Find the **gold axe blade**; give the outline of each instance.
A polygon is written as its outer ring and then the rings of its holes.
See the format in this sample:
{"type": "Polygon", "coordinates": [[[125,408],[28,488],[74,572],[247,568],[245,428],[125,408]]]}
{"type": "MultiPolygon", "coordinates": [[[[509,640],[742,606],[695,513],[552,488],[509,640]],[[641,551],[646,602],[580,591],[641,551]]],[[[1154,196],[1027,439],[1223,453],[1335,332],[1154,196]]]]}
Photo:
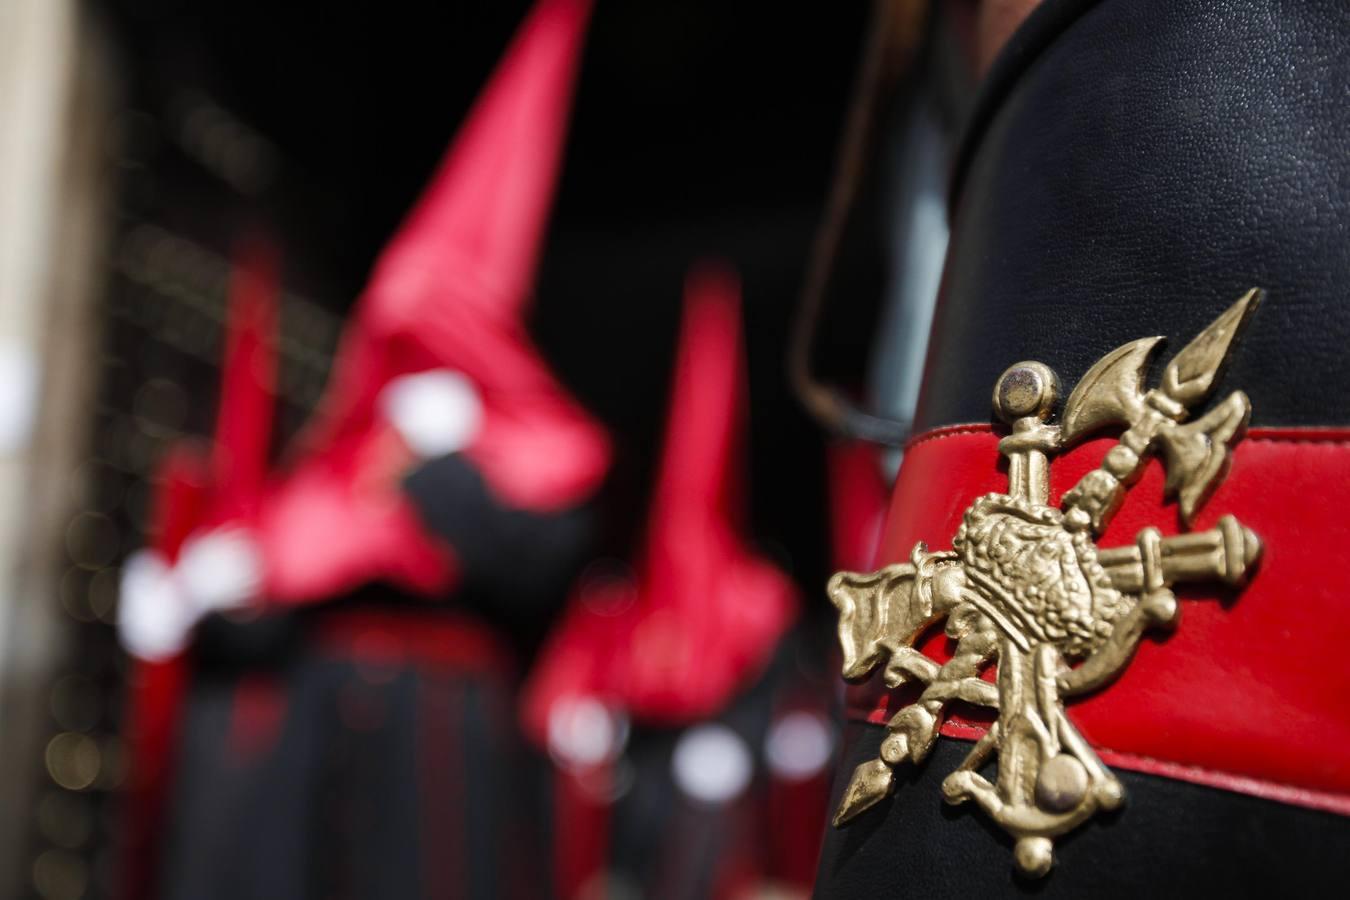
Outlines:
{"type": "Polygon", "coordinates": [[[1189,523],[1228,468],[1232,445],[1246,427],[1251,404],[1244,393],[1235,391],[1202,418],[1183,426],[1190,409],[1211,393],[1233,347],[1261,299],[1262,291],[1253,287],[1174,356],[1164,370],[1159,388],[1144,391],[1144,372],[1161,339],[1152,336],[1125,344],[1100,359],[1077,385],[1066,402],[1060,434],[1066,446],[1103,426],[1123,424],[1129,429],[1121,441],[1141,454],[1150,447],[1159,446],[1168,465],[1167,494],[1178,496],[1182,519],[1189,523]]]}
{"type": "Polygon", "coordinates": [[[1068,445],[1079,437],[1106,426],[1137,421],[1143,414],[1145,393],[1143,388],[1144,372],[1151,357],[1163,340],[1160,335],[1136,340],[1111,351],[1092,366],[1074,388],[1065,404],[1061,425],[1062,440],[1068,445]]]}

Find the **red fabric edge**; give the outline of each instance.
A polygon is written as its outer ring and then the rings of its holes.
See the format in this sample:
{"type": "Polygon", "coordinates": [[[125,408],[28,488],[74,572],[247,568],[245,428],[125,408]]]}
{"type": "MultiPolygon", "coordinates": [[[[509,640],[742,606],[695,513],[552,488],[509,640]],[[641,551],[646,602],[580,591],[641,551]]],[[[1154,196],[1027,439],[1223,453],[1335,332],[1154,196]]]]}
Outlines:
{"type": "MultiPolygon", "coordinates": [[[[1154,757],[1118,751],[1093,744],[1104,762],[1115,767],[1245,794],[1282,803],[1344,815],[1350,815],[1350,793],[1312,789],[1226,771],[1180,763],[1154,757]]],[[[1249,442],[1294,443],[1317,443],[1350,446],[1350,427],[1262,427],[1251,429],[1242,440],[1249,442]]],[[[846,705],[845,717],[850,720],[884,725],[894,712],[889,709],[890,692],[883,692],[875,704],[863,707],[851,702],[846,705]]],[[[939,427],[914,436],[905,445],[906,450],[927,442],[965,434],[993,433],[995,429],[987,424],[974,423],[939,427]]],[[[985,726],[947,719],[939,731],[945,737],[973,742],[985,733],[985,726]]]]}

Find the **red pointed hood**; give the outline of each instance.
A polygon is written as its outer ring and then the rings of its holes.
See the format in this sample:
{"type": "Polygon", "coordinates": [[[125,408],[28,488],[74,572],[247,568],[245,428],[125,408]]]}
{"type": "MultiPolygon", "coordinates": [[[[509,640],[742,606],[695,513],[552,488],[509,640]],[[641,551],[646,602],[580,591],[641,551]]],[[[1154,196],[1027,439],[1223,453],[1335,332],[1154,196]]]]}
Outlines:
{"type": "Polygon", "coordinates": [[[341,348],[320,419],[305,448],[321,452],[370,431],[379,392],[396,376],[445,367],[467,375],[481,393],[487,417],[480,437],[468,451],[501,499],[519,507],[547,510],[571,505],[595,487],[607,465],[607,444],[600,430],[557,383],[526,335],[521,315],[528,299],[556,179],[581,44],[590,6],[589,0],[540,0],[516,37],[421,200],[381,256],[341,348]]]}
{"type": "Polygon", "coordinates": [[[254,515],[268,477],[270,446],[275,403],[277,321],[280,286],[278,253],[275,245],[261,235],[251,235],[237,244],[231,278],[219,401],[211,453],[211,474],[215,497],[213,516],[224,521],[254,515]]]}
{"type": "Polygon", "coordinates": [[[424,535],[398,484],[403,471],[415,461],[379,408],[381,391],[401,376],[445,368],[467,376],[482,401],[483,415],[478,433],[464,451],[502,504],[542,513],[568,508],[588,498],[608,470],[609,447],[605,434],[555,379],[529,339],[523,324],[560,160],[590,0],[540,0],[516,36],[424,194],[380,258],[341,343],[324,401],[297,448],[296,464],[264,524],[270,551],[269,589],[277,598],[312,599],[378,577],[424,593],[446,589],[454,576],[448,549],[424,535]],[[333,520],[341,521],[336,546],[314,538],[334,529],[333,520]]]}
{"type": "Polygon", "coordinates": [[[172,445],[157,466],[148,546],[172,561],[191,533],[247,518],[255,513],[268,477],[268,458],[274,402],[276,323],[279,286],[277,248],[261,235],[253,235],[236,243],[232,255],[216,424],[209,443],[188,439],[172,445]]]}
{"type": "MultiPolygon", "coordinates": [[[[709,545],[736,540],[733,533],[742,519],[743,448],[746,395],[740,312],[740,289],[735,274],[724,268],[705,265],[691,271],[687,280],[682,328],[677,352],[663,453],[653,494],[645,552],[646,576],[651,591],[664,591],[669,578],[688,578],[687,564],[694,561],[690,540],[704,545],[697,557],[710,558],[709,545]]],[[[682,593],[680,586],[671,584],[673,592],[682,593]]]]}
{"type": "Polygon", "coordinates": [[[728,269],[704,266],[689,275],[664,453],[654,493],[646,541],[636,577],[635,600],[622,615],[613,615],[613,583],[596,586],[606,596],[596,596],[583,582],[575,606],[532,679],[525,701],[526,725],[536,737],[543,737],[553,705],[586,696],[599,697],[646,721],[679,724],[714,714],[759,676],[796,612],[795,591],[785,575],[750,550],[742,533],[745,382],[738,282],[728,269]]]}
{"type": "Polygon", "coordinates": [[[743,532],[745,471],[743,450],[746,392],[739,282],[731,270],[703,265],[690,274],[663,459],[657,482],[645,554],[638,574],[639,604],[645,614],[627,642],[628,664],[613,675],[623,687],[626,705],[639,716],[677,720],[714,713],[759,674],[795,612],[795,592],[784,575],[749,549],[743,532]]]}
{"type": "Polygon", "coordinates": [[[577,67],[591,0],[540,0],[516,35],[424,193],[380,259],[370,286],[383,316],[419,318],[447,291],[454,292],[456,304],[472,305],[478,313],[504,321],[519,320],[530,297],[535,268],[552,201],[567,128],[577,67]]]}
{"type": "Polygon", "coordinates": [[[186,539],[202,525],[208,515],[211,502],[210,468],[205,448],[197,443],[181,441],[169,447],[156,465],[147,539],[147,546],[171,562],[175,560],[186,539]]]}

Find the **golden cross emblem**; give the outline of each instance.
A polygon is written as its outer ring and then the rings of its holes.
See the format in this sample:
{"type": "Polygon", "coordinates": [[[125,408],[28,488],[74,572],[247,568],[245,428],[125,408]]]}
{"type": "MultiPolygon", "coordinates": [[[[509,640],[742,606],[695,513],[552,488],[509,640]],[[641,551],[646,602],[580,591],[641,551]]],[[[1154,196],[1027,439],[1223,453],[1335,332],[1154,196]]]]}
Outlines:
{"type": "Polygon", "coordinates": [[[878,758],[859,765],[845,791],[833,823],[840,826],[890,793],[897,765],[923,762],[935,742],[948,704],[957,700],[997,710],[997,719],[941,787],[946,802],[973,801],[1014,839],[1014,863],[1024,875],[1043,876],[1053,864],[1053,840],[1102,810],[1120,806],[1125,791],[1064,714],[1064,700],[1101,688],[1123,671],[1147,628],[1176,626],[1179,607],[1170,587],[1175,582],[1214,579],[1241,586],[1261,553],[1260,539],[1231,516],[1224,516],[1213,529],[1164,538],[1154,527],[1141,530],[1132,546],[1104,549],[1095,543],[1150,456],[1159,455],[1165,466],[1167,496],[1176,496],[1186,526],[1226,472],[1251,411],[1247,395],[1236,390],[1198,419],[1185,423],[1189,410],[1209,395],[1237,338],[1260,299],[1253,288],[1168,362],[1158,387],[1144,391],[1144,372],[1162,337],[1137,339],[1107,354],[1092,367],[1068,396],[1058,426],[1047,423],[1058,396],[1057,377],[1038,362],[1016,363],[1001,376],[994,390],[994,410],[1012,429],[998,447],[1008,461],[1008,492],[981,496],[966,510],[950,551],[930,552],[921,541],[906,561],[869,574],[840,572],[830,580],[828,591],[840,614],[838,630],[847,680],[863,679],[880,665],[888,688],[914,681],[924,686],[920,697],[890,718],[878,758]],[[1060,498],[1059,508],[1049,505],[1048,457],[1107,425],[1125,428],[1100,465],[1060,498]],[[941,665],[912,646],[928,629],[945,618],[945,634],[955,642],[953,658],[941,665]],[[997,753],[996,782],[978,772],[997,753]],[[980,676],[989,666],[997,669],[993,683],[980,676]]]}

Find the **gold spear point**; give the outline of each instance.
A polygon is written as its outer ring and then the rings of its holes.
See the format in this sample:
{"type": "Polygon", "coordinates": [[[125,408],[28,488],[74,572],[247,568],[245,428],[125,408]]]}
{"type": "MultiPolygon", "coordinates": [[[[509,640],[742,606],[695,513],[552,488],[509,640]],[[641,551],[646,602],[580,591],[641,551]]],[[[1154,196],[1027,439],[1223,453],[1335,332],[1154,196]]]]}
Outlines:
{"type": "Polygon", "coordinates": [[[1231,306],[1198,335],[1169,362],[1163,372],[1161,390],[1170,399],[1189,408],[1208,394],[1217,380],[1233,344],[1240,335],[1261,300],[1263,293],[1259,288],[1252,288],[1231,306]]]}
{"type": "Polygon", "coordinates": [[[894,777],[891,768],[882,760],[878,758],[859,765],[855,770],[849,784],[844,793],[832,823],[836,827],[840,827],[887,796],[892,788],[894,777]]]}

